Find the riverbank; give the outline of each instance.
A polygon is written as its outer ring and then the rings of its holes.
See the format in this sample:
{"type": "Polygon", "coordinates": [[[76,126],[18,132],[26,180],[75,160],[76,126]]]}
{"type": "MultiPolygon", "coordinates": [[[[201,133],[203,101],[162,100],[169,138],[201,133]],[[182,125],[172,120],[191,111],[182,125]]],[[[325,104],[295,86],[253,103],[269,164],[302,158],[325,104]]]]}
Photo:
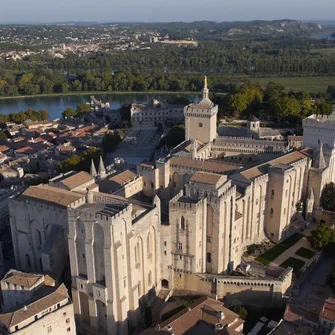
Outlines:
{"type": "Polygon", "coordinates": [[[57,93],[30,95],[7,96],[5,97],[0,97],[0,100],[15,99],[35,98],[46,97],[46,98],[51,97],[74,96],[85,96],[106,95],[114,95],[135,94],[133,95],[142,94],[157,94],[162,95],[166,94],[183,95],[194,95],[200,93],[197,91],[184,91],[180,92],[176,91],[83,91],[79,92],[57,93]]]}

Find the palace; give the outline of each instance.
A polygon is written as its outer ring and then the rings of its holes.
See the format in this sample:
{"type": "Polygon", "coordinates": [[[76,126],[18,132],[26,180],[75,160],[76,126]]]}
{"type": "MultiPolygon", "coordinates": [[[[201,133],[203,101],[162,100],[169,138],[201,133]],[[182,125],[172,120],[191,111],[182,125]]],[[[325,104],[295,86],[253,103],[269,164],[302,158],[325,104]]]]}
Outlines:
{"type": "MultiPolygon", "coordinates": [[[[270,267],[258,269],[252,265],[250,270],[232,276],[233,271],[246,266],[242,256],[245,247],[268,239],[278,243],[306,225],[306,220],[313,220],[324,184],[335,180],[334,166],[335,150],[335,117],[312,115],[304,121],[303,148],[298,146],[302,139],[276,140],[249,137],[239,138],[217,135],[217,106],[210,100],[206,79],[200,103],[187,105],[182,112],[185,122],[185,141],[175,148],[165,157],[153,162],[145,162],[137,166],[136,174],[130,171],[107,176],[102,160],[97,173],[92,161],[91,174],[82,172],[61,176],[47,185],[32,186],[10,203],[10,218],[17,269],[24,271],[45,273],[60,281],[70,277],[74,309],[78,329],[86,325],[92,333],[109,334],[127,334],[143,322],[146,300],[153,300],[156,295],[163,297],[183,291],[196,292],[227,301],[236,297],[241,301],[254,299],[265,305],[280,305],[284,295],[291,284],[292,270],[270,267]],[[301,203],[305,204],[305,213],[298,211],[301,203]]],[[[257,126],[259,121],[250,118],[249,127],[257,126]]]]}

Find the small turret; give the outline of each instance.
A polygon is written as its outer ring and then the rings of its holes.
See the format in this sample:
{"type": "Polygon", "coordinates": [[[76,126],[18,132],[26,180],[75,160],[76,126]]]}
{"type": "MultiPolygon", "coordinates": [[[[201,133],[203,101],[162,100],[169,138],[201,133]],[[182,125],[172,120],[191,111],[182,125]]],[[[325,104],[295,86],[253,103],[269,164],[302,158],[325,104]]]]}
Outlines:
{"type": "Polygon", "coordinates": [[[98,175],[100,179],[104,179],[106,176],[106,172],[102,157],[101,155],[100,158],[98,171],[98,175]]]}
{"type": "Polygon", "coordinates": [[[323,150],[323,144],[320,140],[319,150],[317,155],[316,156],[314,167],[320,169],[320,170],[324,170],[326,168],[326,164],[324,155],[323,150]]]}
{"type": "Polygon", "coordinates": [[[93,204],[94,200],[94,195],[92,190],[88,190],[88,192],[86,194],[86,202],[89,204],[93,204]]]}
{"type": "Polygon", "coordinates": [[[91,160],[90,175],[95,178],[97,175],[97,173],[95,165],[93,159],[91,160]]]}

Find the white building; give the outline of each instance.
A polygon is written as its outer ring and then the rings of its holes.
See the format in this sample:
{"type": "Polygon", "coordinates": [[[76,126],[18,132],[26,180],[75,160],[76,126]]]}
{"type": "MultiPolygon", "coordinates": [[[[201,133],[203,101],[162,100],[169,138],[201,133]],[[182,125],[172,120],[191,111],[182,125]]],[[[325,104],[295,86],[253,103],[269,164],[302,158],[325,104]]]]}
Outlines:
{"type": "Polygon", "coordinates": [[[48,334],[67,335],[76,334],[73,306],[64,283],[57,288],[54,281],[51,277],[38,274],[25,273],[14,270],[10,270],[1,281],[1,288],[3,299],[3,303],[2,308],[3,312],[0,316],[0,334],[16,334],[20,335],[31,334],[48,334]]]}

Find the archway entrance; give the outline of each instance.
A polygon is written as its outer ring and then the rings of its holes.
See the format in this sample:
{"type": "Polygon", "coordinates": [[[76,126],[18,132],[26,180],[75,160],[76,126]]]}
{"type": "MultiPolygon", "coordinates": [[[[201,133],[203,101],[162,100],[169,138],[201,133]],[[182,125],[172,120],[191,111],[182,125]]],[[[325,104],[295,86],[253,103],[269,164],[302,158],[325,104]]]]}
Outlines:
{"type": "Polygon", "coordinates": [[[168,280],[163,279],[161,282],[162,289],[163,288],[169,289],[167,288],[169,288],[169,284],[168,280]]]}

